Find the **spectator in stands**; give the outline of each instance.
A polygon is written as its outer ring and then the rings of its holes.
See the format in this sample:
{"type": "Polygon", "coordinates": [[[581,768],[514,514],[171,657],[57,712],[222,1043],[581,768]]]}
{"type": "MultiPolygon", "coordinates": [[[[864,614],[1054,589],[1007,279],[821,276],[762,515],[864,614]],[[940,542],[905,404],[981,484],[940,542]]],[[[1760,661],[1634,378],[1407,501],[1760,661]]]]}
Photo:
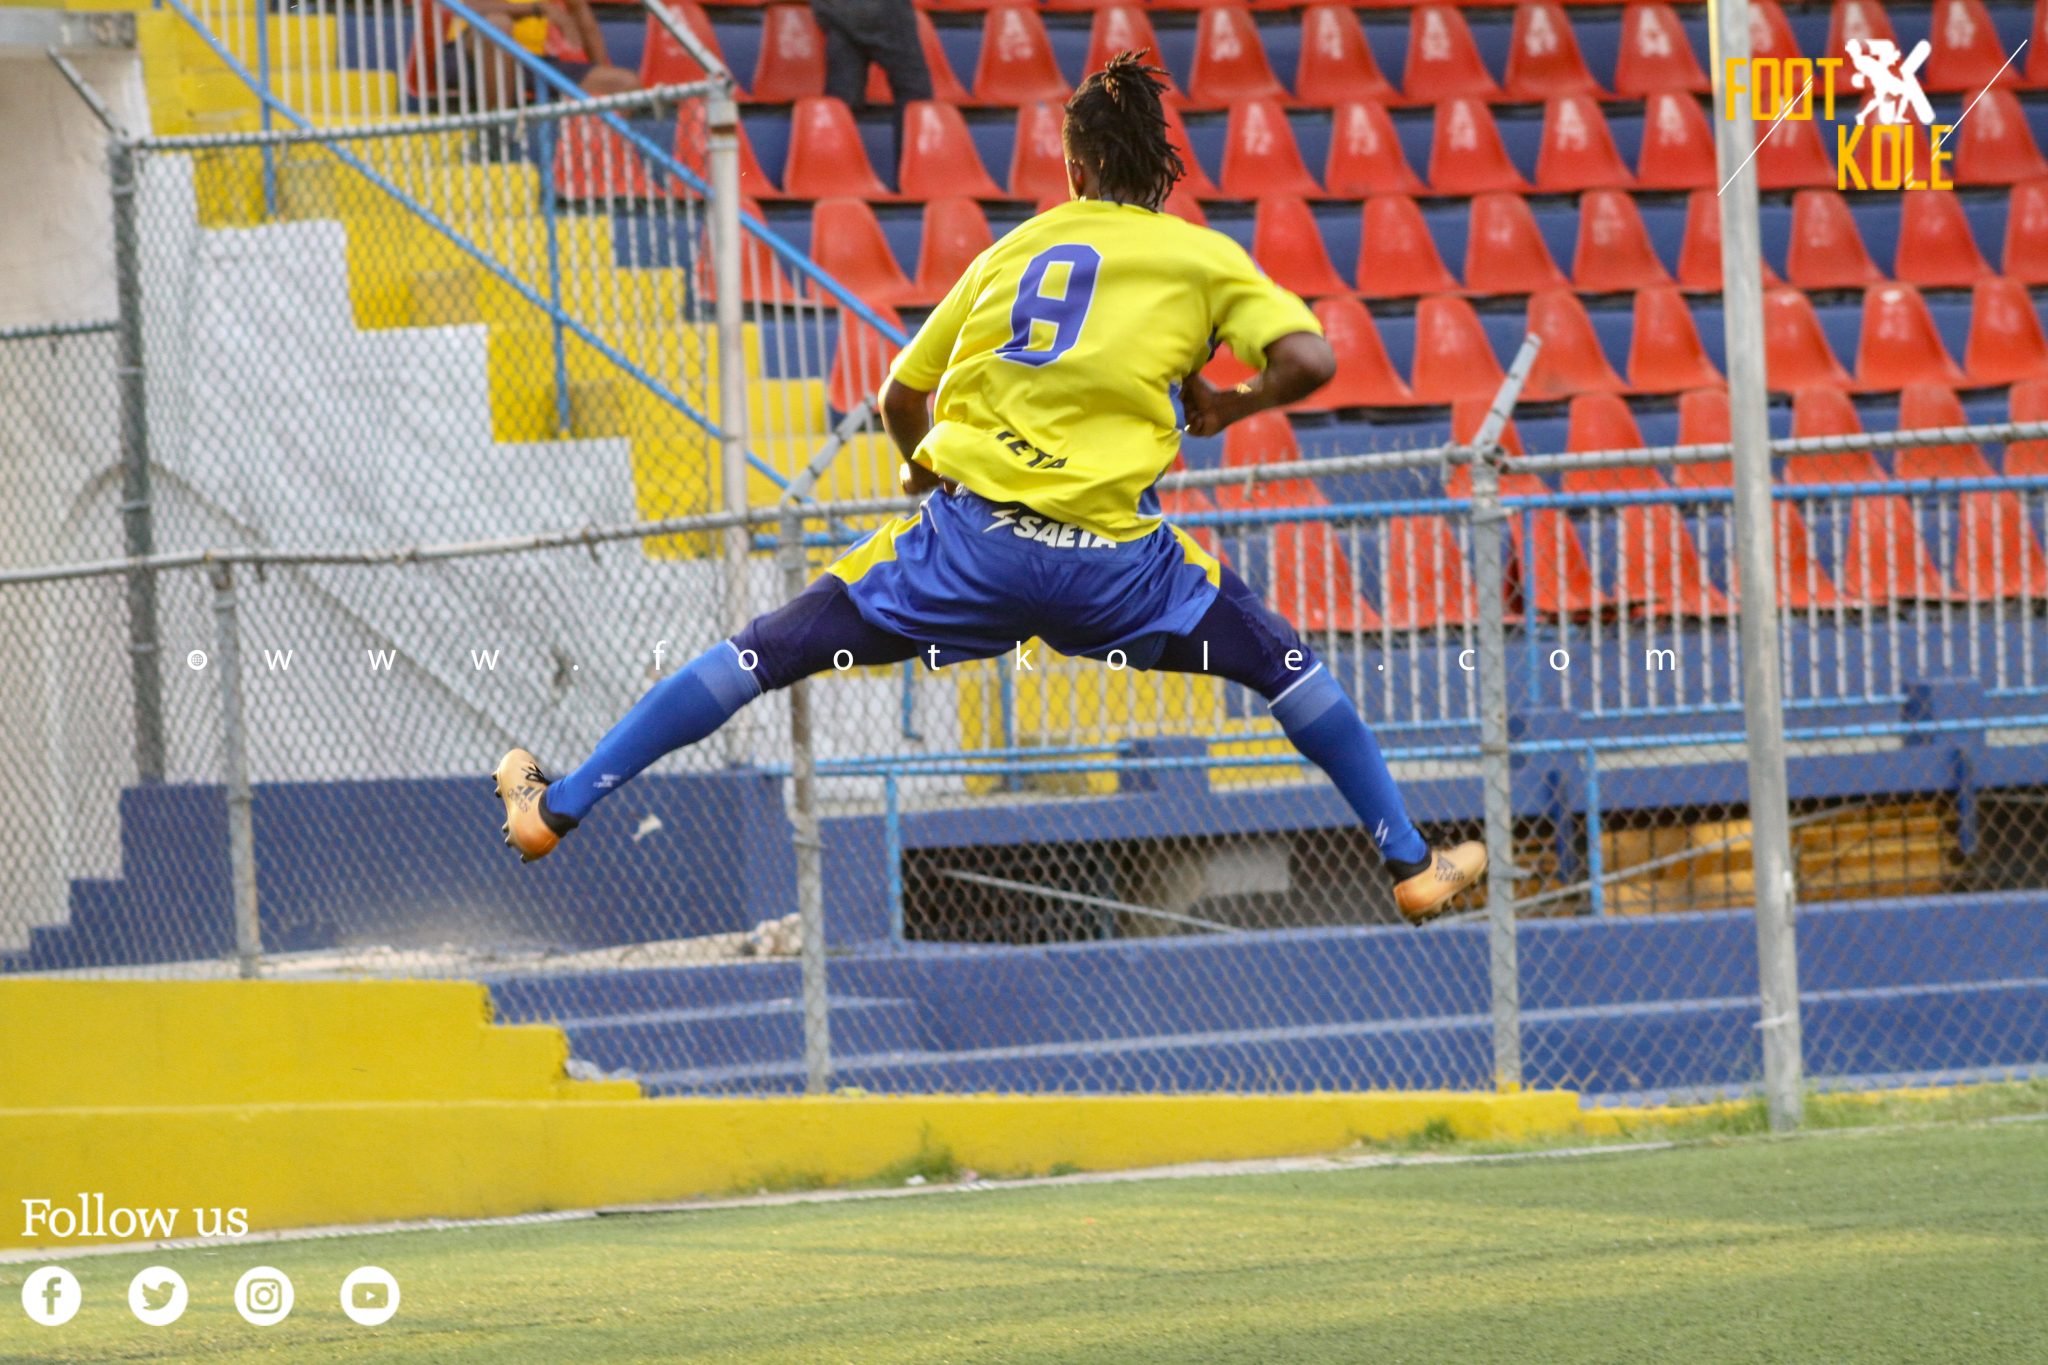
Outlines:
{"type": "MultiPolygon", "coordinates": [[[[471,0],[472,6],[487,23],[591,97],[627,92],[638,87],[636,75],[610,63],[602,31],[588,0],[471,0]]],[[[449,29],[447,70],[459,73],[451,84],[469,107],[502,108],[517,102],[522,87],[532,99],[547,99],[553,94],[536,75],[520,72],[515,57],[459,20],[449,29]]]]}
{"type": "Polygon", "coordinates": [[[826,54],[825,94],[844,102],[857,118],[867,111],[866,93],[870,63],[881,66],[890,88],[897,153],[901,152],[903,109],[908,102],[933,98],[933,86],[921,44],[912,0],[810,0],[812,11],[824,35],[826,54]]]}

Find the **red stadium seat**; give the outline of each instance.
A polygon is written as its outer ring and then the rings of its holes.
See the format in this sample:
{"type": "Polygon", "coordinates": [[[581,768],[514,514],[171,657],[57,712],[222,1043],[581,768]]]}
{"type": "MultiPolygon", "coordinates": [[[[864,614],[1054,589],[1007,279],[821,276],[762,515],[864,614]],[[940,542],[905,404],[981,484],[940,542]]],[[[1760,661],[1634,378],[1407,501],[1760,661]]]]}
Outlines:
{"type": "Polygon", "coordinates": [[[1019,108],[1008,180],[1010,196],[1040,201],[1051,196],[1063,201],[1070,197],[1061,132],[1063,116],[1060,106],[1048,103],[1035,103],[1019,108]]]}
{"type": "Polygon", "coordinates": [[[1463,398],[1494,396],[1503,377],[1503,369],[1471,304],[1458,297],[1435,296],[1421,299],[1416,310],[1412,388],[1419,402],[1439,405],[1463,398]]]}
{"type": "Polygon", "coordinates": [[[1258,200],[1251,253],[1268,276],[1283,287],[1301,296],[1318,296],[1349,293],[1350,287],[1334,270],[1312,212],[1302,199],[1292,196],[1268,196],[1258,200]]]}
{"type": "Polygon", "coordinates": [[[992,244],[992,234],[980,205],[969,197],[933,197],[924,207],[915,289],[919,302],[935,302],[944,296],[980,252],[992,244]]]}
{"type": "Polygon", "coordinates": [[[1834,354],[1808,297],[1797,289],[1780,287],[1766,289],[1763,307],[1767,382],[1771,389],[1783,392],[1796,392],[1819,387],[1848,388],[1854,381],[1834,354]]]}
{"type": "Polygon", "coordinates": [[[1635,180],[1618,152],[1597,100],[1589,95],[1556,96],[1547,103],[1535,177],[1536,190],[1546,193],[1570,192],[1594,188],[1627,187],[1635,180]]]}
{"type": "Polygon", "coordinates": [[[1031,7],[1008,5],[990,11],[984,21],[980,52],[973,84],[973,94],[979,102],[1007,106],[1021,106],[1040,101],[1063,101],[1071,91],[1056,62],[1050,40],[1037,13],[1031,7]]]}
{"type": "Polygon", "coordinates": [[[1837,289],[1860,288],[1886,278],[1870,257],[1845,199],[1834,189],[1803,189],[1794,196],[1789,246],[1787,254],[1787,277],[1790,283],[1803,289],[1837,289]]]}
{"type": "Polygon", "coordinates": [[[1404,194],[1386,194],[1367,199],[1363,208],[1359,255],[1355,274],[1360,294],[1370,298],[1406,297],[1457,291],[1461,286],[1445,265],[1416,201],[1404,194]]]}
{"type": "MultiPolygon", "coordinates": [[[[1686,222],[1680,250],[1677,276],[1679,287],[1689,291],[1719,292],[1723,286],[1722,274],[1720,201],[1711,190],[1696,190],[1688,196],[1686,222]]],[[[1779,283],[1778,277],[1766,259],[1760,262],[1763,282],[1767,286],[1779,283]]]]}
{"type": "Polygon", "coordinates": [[[1901,217],[1893,276],[1920,287],[1966,287],[1994,273],[1979,251],[1961,202],[1953,191],[1927,189],[1900,195],[1901,217]]]}
{"type": "MultiPolygon", "coordinates": [[[[678,115],[670,154],[678,163],[705,180],[709,179],[705,142],[700,125],[687,112],[678,115]]],[[[760,166],[743,122],[737,126],[738,158],[742,193],[748,200],[784,197],[760,166]]]]}
{"type": "MultiPolygon", "coordinates": [[[[1883,39],[1897,44],[1897,34],[1883,5],[1875,0],[1835,0],[1832,10],[1826,54],[1832,56],[1845,54],[1847,42],[1852,39],[1883,39]]],[[[1845,65],[1844,74],[1854,69],[1845,65]]]]}
{"type": "Polygon", "coordinates": [[[1445,98],[1436,105],[1428,181],[1432,190],[1440,194],[1473,194],[1493,190],[1527,190],[1529,186],[1508,156],[1495,121],[1483,100],[1472,97],[1445,98]]]}
{"type": "Polygon", "coordinates": [[[1641,448],[1645,444],[1632,411],[1624,399],[1611,392],[1573,397],[1568,406],[1566,449],[1571,455],[1641,448]]]}
{"type": "Polygon", "coordinates": [[[854,198],[827,198],[815,202],[812,212],[812,259],[821,270],[871,305],[899,306],[913,301],[917,292],[900,267],[868,202],[854,198]]]}
{"type": "Polygon", "coordinates": [[[938,101],[915,101],[905,106],[899,184],[904,196],[914,199],[964,195],[997,200],[1006,196],[983,166],[964,119],[957,107],[938,101]]]}
{"type": "MultiPolygon", "coordinates": [[[[743,232],[741,268],[742,298],[749,302],[793,303],[802,297],[802,292],[784,271],[773,248],[753,232],[743,232]]],[[[699,252],[696,261],[697,286],[703,298],[714,301],[717,296],[715,260],[710,252],[699,252]]],[[[742,197],[742,211],[758,220],[763,216],[759,203],[750,198],[742,197]]]]}
{"type": "Polygon", "coordinates": [[[617,198],[644,199],[652,196],[646,158],[598,116],[579,116],[562,119],[552,161],[552,182],[556,195],[576,201],[617,198]]]}
{"type": "Polygon", "coordinates": [[[1653,247],[1631,194],[1610,188],[1587,191],[1580,199],[1578,232],[1572,270],[1573,284],[1585,292],[1621,292],[1671,283],[1671,278],[1653,247]]]}
{"type": "Polygon", "coordinates": [[[1216,107],[1235,106],[1239,101],[1282,99],[1288,94],[1271,69],[1250,10],[1234,5],[1208,7],[1200,15],[1188,89],[1188,100],[1197,105],[1216,107]]]}
{"type": "MultiPolygon", "coordinates": [[[[1947,351],[1919,290],[1907,284],[1876,285],[1866,291],[1855,373],[1857,385],[1867,389],[1897,389],[1914,382],[1942,383],[1955,387],[1969,382],[1947,351]]],[[[2038,323],[2034,334],[2038,343],[2038,323]]]]}
{"type": "Polygon", "coordinates": [[[1444,101],[1451,97],[1468,96],[1483,100],[1500,99],[1502,92],[1482,60],[1467,24],[1458,9],[1444,4],[1425,4],[1412,10],[1402,87],[1405,97],[1413,102],[1444,101]]]}
{"type": "Polygon", "coordinates": [[[2048,85],[2048,4],[2041,0],[2036,0],[2028,37],[2029,41],[2025,62],[2026,70],[2024,84],[2037,89],[2048,85]]]}
{"type": "MultiPolygon", "coordinates": [[[[1766,125],[1757,125],[1759,143],[1754,160],[1759,188],[1766,191],[1812,187],[1835,187],[1837,180],[1836,170],[1821,139],[1817,117],[1812,120],[1787,118],[1765,131],[1766,125]]],[[[1818,93],[1812,96],[1818,104],[1818,93]]]]}
{"type": "Polygon", "coordinates": [[[1669,5],[1660,3],[1633,3],[1622,10],[1619,49],[1613,78],[1616,96],[1626,99],[1641,98],[1654,92],[1707,93],[1711,85],[1692,49],[1681,20],[1669,5]]]}
{"type": "Polygon", "coordinates": [[[1316,4],[1303,10],[1299,61],[1294,82],[1295,98],[1310,106],[1341,106],[1350,101],[1368,100],[1383,104],[1399,100],[1399,94],[1378,66],[1354,10],[1342,4],[1316,4]]]}
{"type": "MultiPolygon", "coordinates": [[[[1801,389],[1794,394],[1792,436],[1799,438],[1860,435],[1865,431],[1852,398],[1840,388],[1801,389]]],[[[1807,484],[1884,482],[1888,477],[1869,449],[1847,449],[1833,452],[1797,455],[1789,458],[1797,463],[1798,480],[1789,480],[1792,466],[1788,464],[1788,480],[1807,484]]]]}
{"type": "MultiPolygon", "coordinates": [[[[1732,612],[1732,602],[1708,578],[1680,506],[1667,503],[1621,505],[1596,512],[1590,534],[1611,537],[1619,560],[1612,601],[1649,617],[1724,617],[1732,612]]],[[[1667,492],[1672,486],[1655,470],[1636,466],[1564,471],[1560,488],[1567,493],[1667,492]]]]}
{"type": "Polygon", "coordinates": [[[808,199],[844,196],[886,201],[895,197],[877,177],[869,161],[857,127],[847,107],[837,99],[821,96],[797,100],[791,118],[790,141],[782,188],[789,197],[808,199]]]}
{"type": "Polygon", "coordinates": [[[1322,196],[1323,190],[1304,165],[1291,126],[1279,101],[1272,99],[1248,99],[1234,103],[1230,110],[1221,175],[1222,194],[1239,199],[1254,199],[1269,195],[1322,196]]]}
{"type": "MultiPolygon", "coordinates": [[[[1939,570],[1917,524],[1912,503],[1903,496],[1880,494],[1853,498],[1836,577],[1843,601],[1872,605],[1919,599],[1939,599],[1951,596],[1951,589],[1939,570]]],[[[1780,482],[1795,485],[1884,482],[1886,477],[1868,452],[1853,451],[1840,454],[1796,455],[1786,459],[1780,482]]],[[[1862,430],[1853,408],[1839,391],[1825,390],[1799,395],[1794,408],[1795,436],[1829,435],[1862,430]]]]}
{"type": "Polygon", "coordinates": [[[1585,95],[1597,98],[1602,93],[1582,58],[1573,25],[1560,4],[1538,2],[1515,5],[1503,90],[1509,101],[1536,102],[1566,95],[1585,95]]]}
{"type": "Polygon", "coordinates": [[[1220,197],[1220,191],[1209,177],[1193,151],[1187,135],[1184,123],[1177,112],[1169,105],[1164,108],[1168,140],[1179,154],[1187,172],[1178,185],[1198,198],[1220,197]]]}
{"type": "Polygon", "coordinates": [[[1527,315],[1527,331],[1544,339],[1525,389],[1525,396],[1532,401],[1545,401],[1580,394],[1615,393],[1627,387],[1608,361],[1582,304],[1570,289],[1561,287],[1531,294],[1527,315]]]}
{"type": "MultiPolygon", "coordinates": [[[[2029,380],[2016,383],[2009,390],[2009,418],[2016,423],[2048,423],[2048,380],[2029,380]]],[[[2007,446],[2003,461],[2003,471],[2009,477],[2036,477],[2048,475],[2048,438],[2013,442],[2007,446]]]]}
{"type": "Polygon", "coordinates": [[[1632,390],[1645,393],[1670,392],[1718,385],[1722,379],[1705,352],[1685,300],[1676,288],[1653,288],[1640,291],[1635,298],[1628,376],[1632,390]]]}
{"type": "MultiPolygon", "coordinates": [[[[649,88],[667,84],[685,84],[705,79],[706,71],[665,28],[650,16],[647,21],[639,73],[639,86],[649,88]]],[[[672,0],[668,10],[717,57],[724,57],[709,19],[701,7],[692,0],[672,0]]]]}
{"type": "Polygon", "coordinates": [[[2027,287],[2019,281],[2001,278],[1982,279],[1973,287],[1971,328],[1964,360],[1970,383],[1981,385],[2001,384],[2048,376],[2048,345],[2027,287]]]}
{"type": "MultiPolygon", "coordinates": [[[[1979,447],[1973,444],[1953,444],[1942,446],[1902,447],[1894,453],[1895,474],[1900,480],[1985,479],[1995,477],[1995,472],[1979,447]]],[[[1969,420],[1955,391],[1945,386],[1934,384],[1908,385],[1900,394],[1899,430],[1926,430],[1969,425],[1969,420]]]]}
{"type": "Polygon", "coordinates": [[[1356,298],[1336,297],[1320,299],[1312,306],[1337,360],[1334,380],[1298,406],[1301,410],[1322,411],[1348,407],[1408,406],[1416,402],[1413,392],[1394,368],[1369,311],[1356,298]]]}
{"type": "MultiPolygon", "coordinates": [[[[828,386],[828,400],[833,410],[846,413],[876,395],[899,348],[879,331],[843,306],[839,311],[839,324],[828,386]]],[[[892,308],[878,306],[874,310],[879,317],[900,328],[901,320],[892,308]]]]}
{"type": "Polygon", "coordinates": [[[2002,273],[2030,284],[2048,283],[2048,181],[2034,181],[2016,185],[2011,189],[2002,254],[2002,273]]]}
{"type": "Polygon", "coordinates": [[[1382,535],[1382,604],[1387,626],[1398,631],[1419,631],[1466,625],[1476,620],[1476,593],[1453,527],[1446,517],[1432,515],[1400,515],[1387,518],[1382,535]]]}
{"type": "Polygon", "coordinates": [[[1379,632],[1385,625],[1377,610],[1359,595],[1350,559],[1336,530],[1325,520],[1280,523],[1271,527],[1271,605],[1305,634],[1379,632]]]}
{"type": "Polygon", "coordinates": [[[1516,193],[1494,192],[1474,196],[1470,203],[1466,255],[1462,274],[1466,289],[1478,294],[1524,294],[1543,289],[1567,287],[1568,282],[1554,260],[1526,200],[1516,193]]]}
{"type": "MultiPolygon", "coordinates": [[[[1101,70],[1110,58],[1122,51],[1159,52],[1159,44],[1149,17],[1139,4],[1106,4],[1094,9],[1088,49],[1084,64],[1084,74],[1101,70]]],[[[1179,100],[1185,97],[1169,72],[1164,78],[1170,100],[1179,100]]]]}
{"type": "Polygon", "coordinates": [[[1995,79],[2000,86],[2018,86],[2022,63],[2007,64],[2007,54],[1982,0],[1935,0],[1930,26],[1934,41],[1930,55],[1918,74],[1924,88],[1932,92],[1967,92],[1973,95],[1995,79]]]}
{"type": "Polygon", "coordinates": [[[1952,137],[1955,154],[1952,178],[1957,185],[2012,184],[2048,176],[2048,161],[2044,161],[2028,126],[2024,110],[2013,91],[1995,86],[1976,101],[1969,117],[1952,137]]]}
{"type": "Polygon", "coordinates": [[[1751,0],[1749,8],[1750,46],[1752,58],[1792,59],[1803,55],[1785,15],[1775,0],[1751,0]]]}
{"type": "Polygon", "coordinates": [[[1208,218],[1184,179],[1175,184],[1163,205],[1164,211],[1199,226],[1208,227],[1208,218]]]}
{"type": "Polygon", "coordinates": [[[1347,198],[1389,193],[1422,193],[1426,186],[1407,163],[1388,110],[1379,103],[1363,100],[1337,104],[1333,110],[1330,146],[1323,186],[1330,195],[1347,198]]]}
{"type": "MultiPolygon", "coordinates": [[[[962,105],[972,103],[972,98],[953,70],[936,29],[927,15],[920,10],[915,16],[921,47],[932,83],[934,99],[943,103],[962,105]]],[[[865,95],[869,104],[884,104],[893,102],[894,96],[880,65],[871,65],[865,95]]]]}
{"type": "Polygon", "coordinates": [[[1714,135],[1700,106],[1690,94],[1662,91],[1649,94],[1645,100],[1642,141],[1636,167],[1636,183],[1641,189],[1718,189],[1714,135]]]}
{"type": "MultiPolygon", "coordinates": [[[[1723,389],[1699,389],[1680,394],[1678,406],[1679,427],[1677,445],[1706,445],[1725,444],[1731,441],[1731,425],[1727,391],[1723,389]]],[[[1672,482],[1681,487],[1704,488],[1729,487],[1732,483],[1732,461],[1727,459],[1676,463],[1671,467],[1672,482]]]]}
{"type": "Polygon", "coordinates": [[[824,93],[825,71],[824,37],[807,4],[773,4],[763,9],[760,51],[750,85],[751,98],[760,102],[791,103],[802,98],[820,96],[824,93]]]}
{"type": "MultiPolygon", "coordinates": [[[[1510,548],[1504,583],[1511,623],[1531,609],[1547,618],[1582,617],[1606,608],[1611,601],[1596,584],[1583,541],[1564,511],[1548,508],[1509,514],[1510,548]]],[[[1507,497],[1544,496],[1551,492],[1536,475],[1506,473],[1500,477],[1500,492],[1507,497]]],[[[1461,465],[1452,468],[1446,480],[1447,497],[1468,498],[1471,492],[1471,466],[1461,465]]],[[[1461,434],[1458,429],[1458,408],[1453,409],[1454,439],[1470,439],[1476,420],[1461,434]]]]}

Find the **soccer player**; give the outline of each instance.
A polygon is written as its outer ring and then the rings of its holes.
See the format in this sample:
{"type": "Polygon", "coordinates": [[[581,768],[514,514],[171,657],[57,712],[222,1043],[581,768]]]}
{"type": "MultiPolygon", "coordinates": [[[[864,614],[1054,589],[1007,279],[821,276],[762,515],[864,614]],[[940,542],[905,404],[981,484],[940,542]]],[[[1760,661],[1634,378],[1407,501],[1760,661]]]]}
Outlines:
{"type": "Polygon", "coordinates": [[[1402,913],[1416,923],[1434,916],[1485,871],[1486,851],[1477,841],[1433,853],[1409,817],[1374,737],[1341,687],[1304,641],[1233,572],[1161,516],[1154,484],[1176,459],[1182,430],[1206,437],[1251,414],[1299,401],[1333,377],[1334,355],[1305,303],[1268,280],[1233,240],[1161,212],[1184,166],[1168,140],[1156,71],[1124,52],[1084,82],[1065,107],[1063,138],[1072,199],[1015,228],[972,263],[894,363],[881,395],[882,422],[904,456],[903,487],[924,502],[856,545],[791,602],[756,619],[652,688],[579,767],[550,783],[528,751],[511,749],[494,774],[509,842],[528,860],[547,855],[607,794],[670,751],[704,739],[757,696],[831,667],[836,652],[866,666],[922,657],[933,666],[1007,654],[1035,635],[1060,652],[1138,668],[1218,674],[1260,693],[1295,746],[1328,774],[1376,840],[1402,913]],[[1262,372],[1231,391],[1215,391],[1198,376],[1220,340],[1262,372]]]}

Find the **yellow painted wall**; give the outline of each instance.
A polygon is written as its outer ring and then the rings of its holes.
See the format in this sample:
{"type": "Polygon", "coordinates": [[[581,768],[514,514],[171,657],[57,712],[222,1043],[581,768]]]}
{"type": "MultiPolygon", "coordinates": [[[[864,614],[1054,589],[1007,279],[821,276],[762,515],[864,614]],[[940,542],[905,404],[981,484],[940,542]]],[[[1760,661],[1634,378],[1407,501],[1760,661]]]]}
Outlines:
{"type": "Polygon", "coordinates": [[[1470,1138],[1565,1131],[1578,1119],[1571,1094],[1328,1094],[1293,1096],[851,1096],[750,1099],[641,1099],[633,1084],[566,1080],[563,1036],[553,1027],[491,1025],[485,988],[460,982],[201,982],[11,979],[0,983],[0,1247],[26,1244],[21,1200],[101,1195],[109,1208],[246,1208],[252,1229],[488,1215],[684,1198],[760,1187],[863,1180],[933,1150],[989,1174],[1041,1173],[1057,1165],[1092,1170],[1335,1151],[1361,1138],[1397,1138],[1440,1118],[1470,1138]]]}

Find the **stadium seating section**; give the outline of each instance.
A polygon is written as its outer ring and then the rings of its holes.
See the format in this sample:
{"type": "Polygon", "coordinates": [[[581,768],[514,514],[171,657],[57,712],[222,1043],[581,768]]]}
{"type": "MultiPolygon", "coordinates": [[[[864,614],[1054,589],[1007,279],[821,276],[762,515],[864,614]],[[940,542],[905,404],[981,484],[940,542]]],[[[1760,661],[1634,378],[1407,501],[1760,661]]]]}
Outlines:
{"type": "MultiPolygon", "coordinates": [[[[1172,76],[1172,123],[1190,172],[1168,209],[1236,238],[1274,278],[1314,301],[1341,359],[1338,380],[1294,412],[1292,450],[1312,455],[1421,444],[1451,435],[1455,407],[1490,395],[1525,328],[1547,342],[1526,396],[1520,433],[1532,450],[1565,451],[1676,439],[1710,405],[1723,373],[1718,212],[1705,5],[1444,5],[925,0],[917,22],[938,98],[905,110],[900,150],[886,103],[858,116],[824,94],[823,41],[807,4],[671,2],[743,84],[743,182],[763,220],[884,314],[914,326],[976,250],[1065,192],[1057,103],[1087,71],[1121,48],[1150,48],[1172,76]]],[[[1756,4],[1752,43],[1760,56],[1838,55],[1847,36],[1941,37],[1922,77],[1946,118],[1985,91],[1952,141],[1954,190],[1841,192],[1831,123],[1786,120],[1759,150],[1770,376],[1778,432],[1824,420],[1869,430],[1915,412],[2003,418],[2012,384],[2048,380],[2048,345],[2032,291],[2048,280],[2048,44],[2005,56],[2048,24],[2048,5],[1998,0],[1790,5],[1756,4]]],[[[1863,576],[1910,567],[1913,593],[2009,596],[2031,589],[2042,549],[2009,502],[1978,509],[2001,529],[1964,550],[1925,544],[1902,500],[1866,499],[1841,554],[1820,564],[1811,530],[1789,506],[1782,534],[1804,604],[1869,601],[1863,576]]],[[[1544,587],[1543,612],[1623,603],[1717,617],[1734,599],[1724,566],[1705,566],[1666,510],[1645,509],[1643,531],[1678,550],[1649,563],[1589,564],[1544,587]]],[[[1390,580],[1363,597],[1339,547],[1315,546],[1339,562],[1331,599],[1306,604],[1322,628],[1418,629],[1465,619],[1456,584],[1447,609],[1390,580]]],[[[552,185],[563,199],[626,217],[651,190],[628,156],[594,157],[571,136],[557,153],[552,185]]],[[[697,78],[700,69],[657,25],[624,9],[601,11],[612,58],[652,83],[697,78]]],[[[880,368],[879,338],[860,326],[845,328],[828,395],[837,410],[856,402],[880,368]]],[[[1858,477],[1882,479],[2001,467],[2001,452],[1955,451],[1857,463],[1858,477]]],[[[1354,479],[1281,491],[1297,500],[1427,490],[1354,479]]],[[[1214,441],[1188,444],[1191,467],[1234,458],[1214,441]]],[[[1622,490],[1610,474],[1562,479],[1559,489],[1622,490]]],[[[1396,531],[1434,546],[1443,528],[1428,521],[1396,531]]],[[[1234,381],[1246,368],[1225,352],[1210,373],[1234,381]]],[[[1682,479],[1725,484],[1726,471],[1701,466],[1682,479]]],[[[1556,517],[1539,537],[1573,536],[1556,517]]],[[[878,68],[868,98],[888,97],[878,68]]]]}

